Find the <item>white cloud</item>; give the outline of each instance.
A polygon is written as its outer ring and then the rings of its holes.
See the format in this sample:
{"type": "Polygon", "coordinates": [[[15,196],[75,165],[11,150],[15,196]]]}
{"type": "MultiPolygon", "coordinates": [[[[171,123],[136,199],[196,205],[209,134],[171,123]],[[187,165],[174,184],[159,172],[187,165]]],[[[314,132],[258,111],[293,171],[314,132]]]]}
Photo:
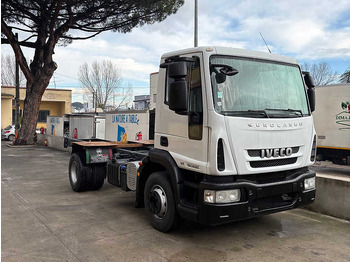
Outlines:
{"type": "MultiPolygon", "coordinates": [[[[296,0],[292,1],[258,0],[246,0],[242,1],[222,0],[215,1],[207,0],[199,0],[199,45],[217,45],[267,51],[259,33],[263,34],[272,51],[281,54],[291,54],[299,59],[313,60],[326,59],[340,59],[350,61],[350,9],[349,0],[296,0]]],[[[121,70],[124,78],[135,82],[134,86],[138,85],[148,86],[149,74],[158,70],[159,59],[163,53],[193,46],[193,25],[194,1],[186,0],[184,6],[180,8],[176,14],[169,17],[164,22],[133,29],[132,33],[124,34],[109,32],[88,40],[80,41],[75,41],[69,46],[56,48],[54,59],[58,63],[57,76],[57,84],[62,85],[73,82],[78,86],[77,73],[80,65],[85,62],[90,63],[95,60],[109,59],[115,62],[121,70]]],[[[2,52],[8,53],[13,51],[8,47],[3,47],[2,52]]],[[[29,58],[28,51],[24,51],[29,58]]]]}

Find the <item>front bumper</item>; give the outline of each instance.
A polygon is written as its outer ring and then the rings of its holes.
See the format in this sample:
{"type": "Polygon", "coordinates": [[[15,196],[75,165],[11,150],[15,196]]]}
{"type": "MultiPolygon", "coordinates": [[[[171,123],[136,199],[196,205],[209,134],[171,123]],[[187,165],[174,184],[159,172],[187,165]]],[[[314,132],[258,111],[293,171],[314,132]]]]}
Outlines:
{"type": "MultiPolygon", "coordinates": [[[[316,189],[308,190],[304,190],[304,179],[316,176],[314,171],[309,170],[298,174],[288,180],[277,182],[261,184],[249,181],[226,183],[221,183],[201,182],[199,188],[199,205],[196,211],[192,210],[190,219],[203,224],[216,225],[236,221],[287,210],[312,203],[315,199],[316,189]],[[222,190],[237,189],[241,189],[241,202],[225,204],[211,204],[204,202],[204,189],[215,190],[222,190]]],[[[186,214],[185,209],[180,207],[180,214],[186,214]]]]}

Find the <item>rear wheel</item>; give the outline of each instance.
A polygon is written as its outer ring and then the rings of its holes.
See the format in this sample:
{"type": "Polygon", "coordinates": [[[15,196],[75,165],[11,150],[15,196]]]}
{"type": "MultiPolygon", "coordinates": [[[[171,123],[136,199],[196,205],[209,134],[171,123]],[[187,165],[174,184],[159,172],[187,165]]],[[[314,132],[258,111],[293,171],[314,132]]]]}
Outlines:
{"type": "Polygon", "coordinates": [[[105,178],[106,167],[103,165],[95,165],[92,167],[91,180],[91,190],[98,190],[103,186],[105,178]]]}
{"type": "Polygon", "coordinates": [[[79,192],[87,190],[89,187],[89,177],[91,173],[91,169],[90,167],[85,165],[84,161],[83,154],[75,153],[71,155],[71,156],[69,164],[69,178],[71,186],[74,191],[79,192]]]}
{"type": "Polygon", "coordinates": [[[144,194],[144,202],[146,210],[151,220],[151,223],[153,227],[162,232],[167,232],[171,229],[176,226],[178,219],[178,215],[176,210],[174,198],[172,189],[169,177],[166,172],[157,172],[150,175],[146,182],[144,194]]]}
{"type": "Polygon", "coordinates": [[[9,135],[8,138],[9,141],[13,141],[14,137],[14,135],[9,135]]]}

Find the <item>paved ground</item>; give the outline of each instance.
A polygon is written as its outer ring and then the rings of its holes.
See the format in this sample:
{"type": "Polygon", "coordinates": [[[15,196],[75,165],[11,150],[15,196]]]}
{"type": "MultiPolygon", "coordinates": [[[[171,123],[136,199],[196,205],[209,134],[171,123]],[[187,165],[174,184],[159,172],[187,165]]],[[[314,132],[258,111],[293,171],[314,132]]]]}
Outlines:
{"type": "Polygon", "coordinates": [[[299,209],[217,227],[209,227],[186,222],[176,231],[166,234],[154,230],[150,225],[143,209],[134,209],[134,193],[124,191],[106,184],[100,191],[94,192],[76,193],[71,190],[68,180],[68,168],[69,154],[43,147],[14,149],[6,147],[2,141],[1,158],[2,196],[2,261],[198,261],[202,262],[211,261],[350,261],[350,222],[340,220],[299,209]]]}

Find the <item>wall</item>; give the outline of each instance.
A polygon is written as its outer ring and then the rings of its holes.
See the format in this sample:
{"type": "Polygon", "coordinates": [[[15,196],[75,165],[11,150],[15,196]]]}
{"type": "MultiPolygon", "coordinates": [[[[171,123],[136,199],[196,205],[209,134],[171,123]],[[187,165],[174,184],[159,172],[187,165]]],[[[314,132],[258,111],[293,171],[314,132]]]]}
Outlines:
{"type": "Polygon", "coordinates": [[[333,216],[338,218],[350,220],[350,177],[341,177],[322,175],[317,175],[316,180],[316,195],[315,202],[307,207],[308,209],[324,214],[333,216]]]}
{"type": "Polygon", "coordinates": [[[158,72],[150,74],[150,109],[154,109],[156,106],[157,93],[158,79],[158,72]]]}
{"type": "Polygon", "coordinates": [[[12,96],[8,96],[2,95],[1,98],[1,127],[2,129],[12,124],[12,96]]]}
{"type": "Polygon", "coordinates": [[[137,133],[142,132],[142,140],[149,140],[149,110],[146,111],[127,111],[115,113],[107,113],[106,116],[105,136],[106,140],[117,141],[124,141],[137,140],[137,133]]]}
{"type": "Polygon", "coordinates": [[[74,131],[75,127],[77,129],[78,139],[87,139],[93,137],[93,125],[94,117],[93,115],[89,116],[81,116],[71,115],[69,118],[70,123],[69,126],[69,136],[70,138],[74,138],[74,131]]]}
{"type": "Polygon", "coordinates": [[[46,134],[55,136],[59,136],[63,137],[64,129],[64,117],[58,117],[48,116],[47,121],[47,123],[46,134]]]}
{"type": "Polygon", "coordinates": [[[37,137],[37,143],[41,145],[44,145],[44,141],[46,138],[47,142],[47,146],[52,148],[59,149],[59,150],[71,152],[71,147],[65,148],[64,147],[64,138],[60,136],[55,136],[44,134],[38,134],[37,137]]]}
{"type": "MultiPolygon", "coordinates": [[[[38,110],[49,110],[50,112],[50,116],[64,116],[65,104],[64,102],[53,102],[42,101],[40,105],[40,109],[38,110]]],[[[37,125],[37,129],[39,129],[41,127],[47,128],[46,122],[38,122],[37,125]]]]}

